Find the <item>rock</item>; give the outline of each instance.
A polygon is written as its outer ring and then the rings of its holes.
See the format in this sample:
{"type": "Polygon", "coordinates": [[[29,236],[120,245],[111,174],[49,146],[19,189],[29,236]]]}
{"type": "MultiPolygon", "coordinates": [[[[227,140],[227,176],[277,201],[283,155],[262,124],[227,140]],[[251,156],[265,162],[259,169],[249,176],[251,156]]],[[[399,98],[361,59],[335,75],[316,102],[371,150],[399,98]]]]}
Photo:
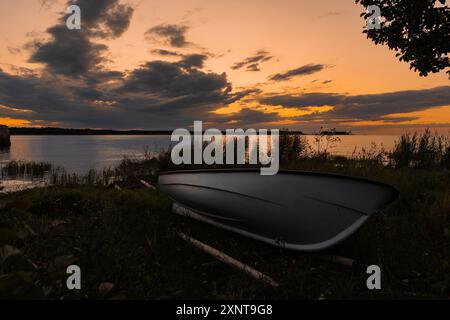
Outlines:
{"type": "Polygon", "coordinates": [[[114,284],[109,282],[105,282],[100,284],[98,289],[101,294],[105,295],[111,292],[114,287],[114,284]]]}
{"type": "Polygon", "coordinates": [[[0,148],[7,148],[11,146],[10,136],[10,132],[8,127],[3,125],[0,125],[0,148]]]}

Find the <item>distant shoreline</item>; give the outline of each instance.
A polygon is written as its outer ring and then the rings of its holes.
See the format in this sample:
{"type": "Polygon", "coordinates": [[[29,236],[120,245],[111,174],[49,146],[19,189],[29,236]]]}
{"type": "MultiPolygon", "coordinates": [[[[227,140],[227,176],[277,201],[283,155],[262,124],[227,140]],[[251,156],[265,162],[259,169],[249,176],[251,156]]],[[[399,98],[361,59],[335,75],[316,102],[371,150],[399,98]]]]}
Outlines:
{"type": "Polygon", "coordinates": [[[81,135],[171,135],[173,131],[165,130],[123,130],[93,129],[76,129],[54,128],[19,128],[11,127],[10,132],[11,136],[30,135],[74,135],[72,136],[81,135]]]}
{"type": "MultiPolygon", "coordinates": [[[[87,129],[75,129],[53,128],[18,128],[10,127],[10,136],[22,136],[45,135],[53,135],[70,136],[101,135],[147,135],[151,136],[158,135],[172,135],[173,131],[169,130],[119,130],[87,129]]],[[[300,131],[289,131],[288,134],[304,135],[304,133],[300,131]]],[[[224,134],[227,132],[223,131],[221,132],[224,134]]],[[[283,131],[280,133],[288,133],[283,131]]],[[[193,134],[193,131],[190,133],[193,134]]]]}

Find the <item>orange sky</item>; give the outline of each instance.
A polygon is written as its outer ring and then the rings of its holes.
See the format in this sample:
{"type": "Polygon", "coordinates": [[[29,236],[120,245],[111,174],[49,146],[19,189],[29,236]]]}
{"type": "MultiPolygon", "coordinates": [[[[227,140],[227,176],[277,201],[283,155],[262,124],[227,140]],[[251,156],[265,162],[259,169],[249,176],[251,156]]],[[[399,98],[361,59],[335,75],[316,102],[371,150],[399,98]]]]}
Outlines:
{"type": "MultiPolygon", "coordinates": [[[[205,69],[220,74],[225,71],[234,88],[260,88],[263,96],[273,93],[287,94],[321,92],[356,95],[427,89],[449,85],[448,75],[443,72],[422,77],[409,69],[409,65],[398,61],[394,53],[384,46],[376,46],[362,34],[363,22],[360,16],[362,8],[351,0],[340,1],[328,0],[229,0],[225,1],[207,0],[166,0],[162,1],[130,0],[135,12],[129,29],[118,39],[103,42],[109,46],[109,68],[123,71],[132,70],[147,61],[162,58],[151,54],[151,50],[162,46],[145,40],[144,33],[151,27],[162,23],[181,24],[189,27],[186,36],[193,46],[184,49],[184,53],[195,52],[207,52],[214,55],[206,63],[205,69]],[[289,81],[277,82],[268,81],[268,76],[312,63],[320,63],[328,66],[320,73],[293,78],[289,81]],[[248,72],[244,70],[231,70],[232,65],[254,54],[261,49],[275,56],[272,60],[262,63],[260,72],[248,72]],[[323,84],[327,79],[333,82],[323,84]]],[[[30,34],[46,38],[45,29],[56,24],[60,13],[65,10],[66,1],[58,0],[49,8],[41,7],[39,0],[0,1],[0,37],[2,41],[0,48],[0,69],[14,74],[14,66],[25,67],[40,71],[43,65],[28,63],[29,54],[23,47],[30,39],[30,34]]],[[[419,117],[415,120],[388,124],[386,129],[414,125],[450,127],[450,105],[406,114],[393,114],[388,117],[419,117]]],[[[287,108],[280,110],[275,106],[266,106],[256,101],[240,101],[227,106],[218,106],[218,113],[238,112],[242,108],[255,108],[287,118],[320,111],[314,108],[305,109],[287,108]]],[[[382,121],[362,121],[354,123],[341,123],[346,127],[354,127],[368,132],[374,127],[387,125],[382,121]]],[[[9,125],[34,125],[33,121],[7,118],[0,118],[0,122],[9,125]]],[[[295,127],[295,122],[288,121],[289,127],[295,127]]],[[[298,128],[305,125],[298,120],[298,128]]]]}

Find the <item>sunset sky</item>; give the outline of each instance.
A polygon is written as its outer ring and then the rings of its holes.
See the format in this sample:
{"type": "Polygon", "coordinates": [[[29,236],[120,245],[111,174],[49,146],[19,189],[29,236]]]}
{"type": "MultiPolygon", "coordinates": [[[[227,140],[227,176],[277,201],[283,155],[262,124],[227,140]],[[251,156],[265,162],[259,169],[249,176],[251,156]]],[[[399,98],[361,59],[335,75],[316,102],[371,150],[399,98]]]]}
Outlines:
{"type": "Polygon", "coordinates": [[[12,126],[50,126],[84,128],[146,129],[172,129],[191,126],[194,120],[202,120],[211,127],[228,128],[242,127],[299,129],[309,133],[322,127],[334,127],[364,133],[394,133],[415,128],[431,127],[448,132],[450,128],[450,85],[448,75],[444,72],[423,77],[409,69],[409,64],[399,61],[387,47],[374,45],[362,32],[366,22],[359,16],[364,9],[350,0],[226,0],[132,0],[128,1],[108,0],[16,0],[0,2],[0,38],[0,123],[12,126]],[[82,13],[82,30],[68,30],[65,24],[67,3],[80,5],[82,13]]]}

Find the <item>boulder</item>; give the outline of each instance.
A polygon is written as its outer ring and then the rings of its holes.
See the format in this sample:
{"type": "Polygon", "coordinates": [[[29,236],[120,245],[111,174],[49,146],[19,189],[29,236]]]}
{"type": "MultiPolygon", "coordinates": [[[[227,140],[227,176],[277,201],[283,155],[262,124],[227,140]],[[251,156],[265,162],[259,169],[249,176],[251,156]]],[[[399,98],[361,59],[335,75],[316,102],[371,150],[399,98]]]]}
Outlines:
{"type": "Polygon", "coordinates": [[[6,148],[11,146],[10,136],[10,132],[8,127],[3,125],[0,125],[0,148],[6,148]]]}

